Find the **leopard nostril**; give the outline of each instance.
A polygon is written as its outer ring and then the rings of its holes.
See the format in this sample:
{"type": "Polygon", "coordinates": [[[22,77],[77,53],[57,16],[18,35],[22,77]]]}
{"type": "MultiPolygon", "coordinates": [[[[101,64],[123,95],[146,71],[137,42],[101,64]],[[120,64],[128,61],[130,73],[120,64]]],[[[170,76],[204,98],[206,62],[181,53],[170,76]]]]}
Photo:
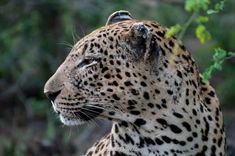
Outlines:
{"type": "Polygon", "coordinates": [[[54,92],[52,92],[48,91],[44,93],[50,100],[54,102],[54,101],[59,94],[60,94],[61,90],[54,92]]]}

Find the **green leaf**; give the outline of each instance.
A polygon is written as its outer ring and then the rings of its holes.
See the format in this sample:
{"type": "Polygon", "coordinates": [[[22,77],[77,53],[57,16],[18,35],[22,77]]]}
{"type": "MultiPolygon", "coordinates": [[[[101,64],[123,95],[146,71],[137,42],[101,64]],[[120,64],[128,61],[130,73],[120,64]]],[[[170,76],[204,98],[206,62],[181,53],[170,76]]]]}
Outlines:
{"type": "Polygon", "coordinates": [[[224,2],[226,1],[222,0],[224,1],[221,1],[215,5],[215,10],[223,10],[224,8],[224,2]]]}
{"type": "Polygon", "coordinates": [[[199,12],[201,10],[207,10],[208,8],[208,6],[210,2],[209,0],[186,0],[185,5],[185,10],[189,12],[193,12],[194,11],[199,12]]]}
{"type": "Polygon", "coordinates": [[[205,82],[207,82],[211,77],[212,72],[212,68],[208,67],[210,68],[205,69],[207,70],[202,74],[203,80],[205,82]]]}
{"type": "Polygon", "coordinates": [[[213,68],[218,70],[222,70],[222,68],[221,64],[217,63],[216,62],[213,66],[213,68]]]}
{"type": "Polygon", "coordinates": [[[220,48],[216,48],[215,50],[215,54],[213,56],[213,60],[216,62],[218,62],[224,59],[227,55],[227,51],[225,51],[225,50],[220,48]]]}
{"type": "Polygon", "coordinates": [[[227,55],[227,57],[235,57],[235,52],[228,52],[227,55]]]}
{"type": "Polygon", "coordinates": [[[209,21],[209,18],[206,16],[199,16],[197,19],[199,23],[204,23],[209,21]]]}
{"type": "Polygon", "coordinates": [[[221,1],[215,4],[214,9],[211,9],[207,10],[207,14],[213,14],[218,13],[222,10],[224,9],[224,2],[226,1],[222,0],[224,1],[221,1]]]}
{"type": "Polygon", "coordinates": [[[176,34],[181,30],[181,27],[178,23],[177,25],[170,27],[167,31],[165,35],[166,38],[170,38],[172,36],[176,34]]]}
{"type": "Polygon", "coordinates": [[[189,12],[192,12],[194,9],[195,4],[196,6],[196,1],[194,0],[186,0],[185,5],[185,10],[189,12]]]}
{"type": "Polygon", "coordinates": [[[210,14],[208,15],[218,13],[218,11],[210,9],[208,11],[207,9],[207,14],[210,14]]]}
{"type": "MultiPolygon", "coordinates": [[[[208,81],[211,77],[212,74],[214,70],[222,70],[222,63],[223,63],[225,58],[230,55],[228,54],[232,52],[228,52],[225,50],[220,48],[216,48],[215,51],[214,56],[213,54],[213,59],[214,63],[208,68],[207,68],[203,74],[203,80],[204,82],[208,81]]],[[[235,55],[231,56],[234,57],[235,55]]]]}
{"type": "Polygon", "coordinates": [[[196,29],[195,31],[196,35],[196,37],[201,41],[199,42],[203,43],[207,40],[211,39],[211,36],[209,32],[207,31],[205,26],[201,24],[199,24],[196,29]]]}

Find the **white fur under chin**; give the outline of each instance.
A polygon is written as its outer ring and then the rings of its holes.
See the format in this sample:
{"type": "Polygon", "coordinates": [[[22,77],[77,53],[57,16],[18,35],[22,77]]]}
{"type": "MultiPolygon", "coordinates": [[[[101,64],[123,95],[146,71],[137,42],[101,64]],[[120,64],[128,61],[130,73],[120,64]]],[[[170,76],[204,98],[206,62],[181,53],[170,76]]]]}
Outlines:
{"type": "MultiPolygon", "coordinates": [[[[59,116],[59,117],[61,121],[64,125],[72,126],[84,124],[86,122],[84,121],[83,121],[77,118],[69,118],[65,116],[64,117],[61,113],[59,116]]],[[[54,110],[56,110],[56,105],[52,100],[51,102],[54,110]]]]}
{"type": "Polygon", "coordinates": [[[80,125],[86,122],[82,121],[79,119],[72,118],[68,118],[60,114],[60,116],[59,116],[62,123],[69,126],[80,125]]]}

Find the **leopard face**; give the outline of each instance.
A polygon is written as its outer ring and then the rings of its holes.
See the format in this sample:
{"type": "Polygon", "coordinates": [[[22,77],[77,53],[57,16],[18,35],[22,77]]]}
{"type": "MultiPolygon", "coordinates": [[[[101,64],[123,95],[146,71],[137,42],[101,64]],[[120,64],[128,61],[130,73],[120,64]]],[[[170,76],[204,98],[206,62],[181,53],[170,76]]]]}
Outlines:
{"type": "MultiPolygon", "coordinates": [[[[108,119],[120,123],[121,126],[130,124],[143,130],[146,135],[150,134],[157,137],[154,144],[162,145],[165,141],[168,145],[163,148],[165,151],[183,146],[189,147],[195,150],[194,154],[202,152],[209,152],[204,150],[205,145],[199,142],[206,142],[210,144],[217,142],[216,148],[222,148],[218,151],[222,156],[225,136],[224,135],[222,114],[221,114],[218,100],[212,87],[207,83],[203,83],[196,65],[190,54],[180,42],[173,36],[169,38],[165,37],[166,29],[155,22],[134,20],[129,13],[124,11],[111,15],[105,26],[98,29],[86,36],[76,43],[67,57],[54,74],[46,83],[44,89],[45,93],[51,101],[54,109],[59,115],[62,122],[67,125],[78,125],[97,118],[108,119]],[[172,146],[173,139],[178,146],[172,146]],[[159,135],[162,131],[164,135],[159,135]]],[[[190,152],[182,148],[182,151],[190,152]]],[[[158,150],[162,149],[158,146],[158,150]]]]}

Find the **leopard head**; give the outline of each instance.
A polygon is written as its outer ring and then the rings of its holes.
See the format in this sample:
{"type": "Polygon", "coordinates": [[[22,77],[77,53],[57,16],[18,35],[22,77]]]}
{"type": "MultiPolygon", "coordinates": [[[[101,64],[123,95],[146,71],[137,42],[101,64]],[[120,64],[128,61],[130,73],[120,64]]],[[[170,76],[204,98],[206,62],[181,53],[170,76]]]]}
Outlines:
{"type": "MultiPolygon", "coordinates": [[[[182,77],[185,70],[180,64],[184,64],[191,72],[195,72],[196,70],[189,55],[181,45],[177,46],[179,51],[172,58],[175,40],[174,36],[170,38],[165,38],[164,34],[166,30],[156,23],[149,21],[140,21],[132,19],[130,13],[126,11],[119,11],[112,14],[109,18],[105,26],[98,29],[86,36],[76,43],[67,57],[54,74],[47,82],[44,88],[44,92],[51,101],[54,109],[59,115],[62,122],[67,125],[77,125],[93,119],[97,117],[115,120],[121,120],[141,125],[158,113],[153,107],[167,109],[172,107],[166,105],[167,101],[173,102],[181,99],[177,98],[182,85],[183,85],[182,77]]],[[[187,71],[187,73],[193,81],[197,79],[187,71]]]]}

